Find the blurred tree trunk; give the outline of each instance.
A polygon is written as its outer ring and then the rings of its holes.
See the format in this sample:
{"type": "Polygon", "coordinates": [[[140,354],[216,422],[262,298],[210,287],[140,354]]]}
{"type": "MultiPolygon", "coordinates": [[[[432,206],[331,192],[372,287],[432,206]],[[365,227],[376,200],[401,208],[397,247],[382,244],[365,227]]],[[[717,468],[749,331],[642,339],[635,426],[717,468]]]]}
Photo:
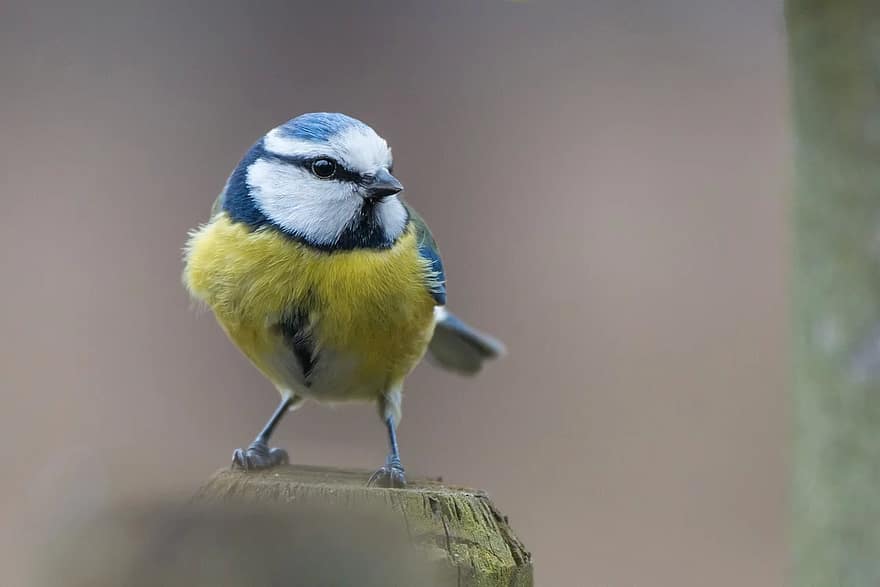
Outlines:
{"type": "Polygon", "coordinates": [[[880,586],[880,0],[788,0],[786,4],[795,135],[794,260],[794,431],[793,532],[796,586],[880,586]]]}

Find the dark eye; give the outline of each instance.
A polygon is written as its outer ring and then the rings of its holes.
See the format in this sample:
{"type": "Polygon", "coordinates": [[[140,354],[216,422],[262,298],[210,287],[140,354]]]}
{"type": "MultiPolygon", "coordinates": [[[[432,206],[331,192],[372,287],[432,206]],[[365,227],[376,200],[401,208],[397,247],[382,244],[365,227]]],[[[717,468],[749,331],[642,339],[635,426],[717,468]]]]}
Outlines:
{"type": "Polygon", "coordinates": [[[321,158],[312,162],[311,167],[311,171],[318,177],[322,179],[327,179],[331,178],[336,174],[337,168],[336,162],[327,158],[321,158]]]}

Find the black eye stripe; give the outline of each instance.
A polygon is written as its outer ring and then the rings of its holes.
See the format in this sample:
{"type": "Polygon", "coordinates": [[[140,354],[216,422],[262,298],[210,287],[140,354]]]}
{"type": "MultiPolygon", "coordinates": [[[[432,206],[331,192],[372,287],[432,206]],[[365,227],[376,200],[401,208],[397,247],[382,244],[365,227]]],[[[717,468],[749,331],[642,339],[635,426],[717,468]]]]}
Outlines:
{"type": "Polygon", "coordinates": [[[359,183],[363,181],[363,176],[360,174],[343,166],[338,160],[328,156],[292,156],[273,153],[267,151],[263,156],[264,159],[278,162],[282,162],[294,165],[312,173],[312,164],[321,159],[327,159],[336,162],[336,174],[331,178],[326,179],[326,181],[338,181],[359,183]]]}
{"type": "Polygon", "coordinates": [[[337,164],[336,176],[333,178],[339,181],[345,181],[349,182],[358,183],[362,181],[362,176],[358,173],[346,168],[341,165],[337,164]]]}

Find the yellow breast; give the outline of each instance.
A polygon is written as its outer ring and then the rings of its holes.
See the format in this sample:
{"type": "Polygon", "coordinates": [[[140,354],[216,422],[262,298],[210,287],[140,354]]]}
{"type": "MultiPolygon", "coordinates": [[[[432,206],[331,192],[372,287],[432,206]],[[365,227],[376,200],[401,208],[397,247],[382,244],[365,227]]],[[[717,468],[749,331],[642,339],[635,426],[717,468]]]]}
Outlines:
{"type": "Polygon", "coordinates": [[[357,365],[352,375],[358,386],[373,380],[380,386],[398,383],[415,365],[423,354],[432,334],[434,301],[425,285],[431,267],[419,254],[415,235],[410,228],[391,249],[322,252],[298,243],[271,229],[252,230],[220,213],[192,236],[187,248],[184,281],[193,296],[207,303],[231,338],[260,369],[280,388],[290,384],[284,369],[278,367],[278,338],[272,327],[293,310],[308,313],[318,349],[354,358],[357,365]]]}

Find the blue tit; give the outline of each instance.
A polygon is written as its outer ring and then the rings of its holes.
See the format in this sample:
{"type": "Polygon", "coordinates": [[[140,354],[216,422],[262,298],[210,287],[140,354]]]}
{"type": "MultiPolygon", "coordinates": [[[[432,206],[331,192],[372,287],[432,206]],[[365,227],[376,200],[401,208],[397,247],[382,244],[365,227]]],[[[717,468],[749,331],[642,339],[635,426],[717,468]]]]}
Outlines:
{"type": "Polygon", "coordinates": [[[504,353],[502,343],[468,326],[446,309],[446,279],[437,246],[423,218],[399,196],[404,187],[392,174],[392,154],[385,140],[361,121],[339,113],[309,113],[274,128],[251,147],[229,177],[207,223],[191,233],[185,249],[184,284],[194,298],[208,305],[226,334],[281,393],[281,403],[250,447],[234,451],[233,466],[257,470],[289,462],[286,451],[268,446],[269,437],[285,413],[308,399],[319,402],[376,401],[388,433],[390,451],[385,464],[370,479],[371,484],[398,487],[406,484],[395,432],[401,418],[403,381],[427,351],[440,366],[465,374],[475,374],[485,361],[504,353]]]}

